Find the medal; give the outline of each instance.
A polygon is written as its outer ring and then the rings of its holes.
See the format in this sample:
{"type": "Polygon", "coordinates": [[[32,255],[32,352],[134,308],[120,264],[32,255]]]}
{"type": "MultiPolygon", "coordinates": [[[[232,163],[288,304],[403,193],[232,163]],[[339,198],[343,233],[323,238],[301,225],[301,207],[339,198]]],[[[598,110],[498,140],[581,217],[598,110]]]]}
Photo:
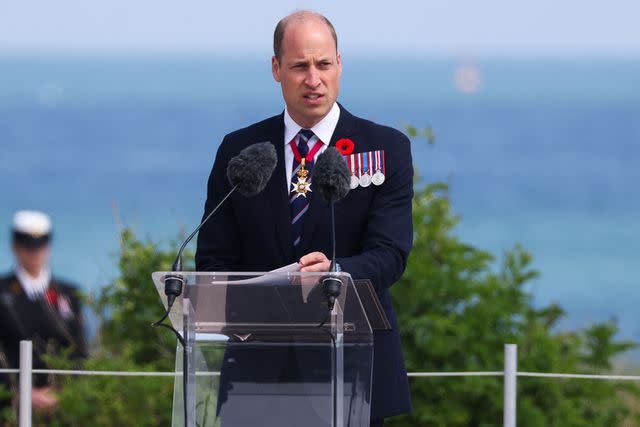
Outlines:
{"type": "Polygon", "coordinates": [[[384,150],[379,150],[374,152],[375,164],[375,169],[376,171],[372,177],[372,183],[377,186],[381,185],[385,181],[384,166],[384,150]]]}
{"type": "Polygon", "coordinates": [[[356,175],[356,170],[355,159],[353,154],[351,154],[348,158],[348,162],[349,168],[351,172],[350,183],[350,188],[352,189],[356,189],[359,185],[359,180],[357,176],[356,175]]]}
{"type": "Polygon", "coordinates": [[[377,186],[382,185],[380,184],[384,183],[385,177],[382,173],[381,171],[376,171],[378,172],[375,172],[371,179],[372,183],[377,186]]]}
{"type": "Polygon", "coordinates": [[[371,176],[369,173],[369,168],[370,162],[368,156],[369,153],[361,153],[358,155],[359,169],[361,174],[360,175],[359,182],[362,187],[368,187],[371,183],[371,176]]]}
{"type": "Polygon", "coordinates": [[[315,156],[323,145],[322,141],[318,139],[314,147],[309,152],[306,157],[302,158],[294,139],[290,143],[295,159],[300,165],[296,173],[297,181],[291,183],[292,187],[291,192],[294,198],[301,196],[301,195],[306,198],[308,192],[312,192],[309,171],[304,167],[308,163],[312,163],[315,156]]]}
{"type": "Polygon", "coordinates": [[[359,179],[354,175],[351,176],[350,184],[350,188],[352,189],[356,189],[359,185],[359,179]]]}
{"type": "Polygon", "coordinates": [[[292,182],[292,188],[291,192],[295,194],[295,198],[301,195],[306,198],[306,194],[311,191],[311,183],[307,180],[309,172],[305,169],[305,165],[306,159],[302,157],[300,167],[296,174],[298,179],[297,182],[292,182]]]}

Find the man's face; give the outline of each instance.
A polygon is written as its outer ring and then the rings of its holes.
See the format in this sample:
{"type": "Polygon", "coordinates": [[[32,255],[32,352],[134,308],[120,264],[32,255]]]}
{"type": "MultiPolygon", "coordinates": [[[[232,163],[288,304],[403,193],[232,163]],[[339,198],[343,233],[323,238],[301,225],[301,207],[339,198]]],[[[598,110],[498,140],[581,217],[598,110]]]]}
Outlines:
{"type": "Polygon", "coordinates": [[[309,129],[327,115],[337,98],[339,90],[339,81],[341,73],[341,59],[336,50],[335,42],[327,25],[316,19],[294,20],[287,24],[282,43],[281,55],[279,59],[274,56],[272,60],[272,70],[275,80],[280,82],[287,109],[293,120],[301,126],[309,129]]]}
{"type": "Polygon", "coordinates": [[[34,249],[15,244],[14,247],[14,253],[19,264],[26,270],[31,273],[38,274],[47,264],[49,258],[50,252],[48,244],[34,249]]]}

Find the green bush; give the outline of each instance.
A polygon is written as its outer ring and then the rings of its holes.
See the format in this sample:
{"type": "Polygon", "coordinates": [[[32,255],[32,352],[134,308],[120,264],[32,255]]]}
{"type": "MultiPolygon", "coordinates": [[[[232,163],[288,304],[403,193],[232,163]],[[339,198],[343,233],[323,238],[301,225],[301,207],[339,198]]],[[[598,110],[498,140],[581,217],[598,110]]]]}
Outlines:
{"type": "MultiPolygon", "coordinates": [[[[171,415],[173,382],[173,377],[124,377],[102,376],[80,376],[60,378],[59,406],[53,416],[34,414],[34,425],[51,426],[150,426],[170,426],[171,415]]],[[[167,365],[166,360],[159,364],[153,363],[143,365],[134,361],[134,354],[137,349],[133,348],[128,344],[124,344],[122,351],[115,355],[100,354],[88,359],[84,365],[86,370],[132,371],[157,371],[160,365],[167,365]]],[[[168,357],[170,362],[174,357],[168,357]]]]}
{"type": "MultiPolygon", "coordinates": [[[[446,184],[431,184],[415,192],[413,212],[415,244],[406,271],[400,282],[392,287],[408,369],[414,371],[499,371],[503,369],[503,343],[518,343],[520,371],[556,372],[608,372],[612,358],[633,347],[633,343],[615,341],[617,329],[615,322],[598,323],[583,331],[557,332],[557,323],[565,313],[558,305],[536,308],[524,286],[539,274],[531,268],[532,256],[520,247],[507,251],[497,272],[492,254],[462,242],[453,232],[459,218],[452,212],[446,184]]],[[[638,387],[627,383],[599,381],[518,378],[518,426],[617,426],[632,420],[635,426],[640,420],[628,404],[639,397],[638,387]]],[[[463,378],[428,378],[410,379],[414,408],[413,414],[392,420],[390,426],[494,426],[502,424],[502,378],[467,377],[463,378]]]]}
{"type": "MultiPolygon", "coordinates": [[[[121,236],[121,245],[117,261],[120,276],[102,289],[98,297],[90,304],[102,319],[98,334],[97,343],[91,356],[83,362],[83,368],[89,370],[133,371],[174,371],[176,339],[168,330],[160,328],[152,329],[150,324],[161,317],[164,311],[151,280],[152,271],[170,270],[178,247],[175,241],[164,248],[156,242],[138,240],[131,229],[125,229],[121,236]]],[[[171,424],[173,385],[173,377],[138,377],[80,376],[76,377],[57,377],[59,389],[59,407],[54,414],[34,414],[34,426],[167,426],[171,424]]],[[[71,368],[70,362],[63,356],[48,358],[49,365],[58,368],[71,368]]],[[[192,254],[187,252],[184,259],[192,259],[192,254]]],[[[191,262],[186,262],[187,268],[193,268],[191,262]]]]}

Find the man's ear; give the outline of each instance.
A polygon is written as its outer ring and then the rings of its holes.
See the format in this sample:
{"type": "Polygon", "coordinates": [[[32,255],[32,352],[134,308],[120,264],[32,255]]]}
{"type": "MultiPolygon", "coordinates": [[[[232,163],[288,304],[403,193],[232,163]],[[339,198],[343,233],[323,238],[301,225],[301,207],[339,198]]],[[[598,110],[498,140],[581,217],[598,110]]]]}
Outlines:
{"type": "Polygon", "coordinates": [[[337,53],[337,61],[339,77],[341,75],[342,69],[342,62],[340,53],[337,53]]]}
{"type": "Polygon", "coordinates": [[[274,78],[277,82],[281,82],[280,75],[280,65],[278,60],[274,55],[272,58],[272,73],[274,78]]]}

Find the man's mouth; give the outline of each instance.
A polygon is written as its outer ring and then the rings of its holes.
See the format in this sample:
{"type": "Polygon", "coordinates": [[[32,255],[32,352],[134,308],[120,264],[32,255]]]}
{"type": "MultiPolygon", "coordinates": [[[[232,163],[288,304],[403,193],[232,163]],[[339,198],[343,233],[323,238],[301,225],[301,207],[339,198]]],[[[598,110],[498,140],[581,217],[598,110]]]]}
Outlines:
{"type": "Polygon", "coordinates": [[[303,95],[303,97],[307,102],[312,103],[316,103],[320,101],[324,96],[325,95],[317,94],[305,94],[307,95],[303,95]]]}

